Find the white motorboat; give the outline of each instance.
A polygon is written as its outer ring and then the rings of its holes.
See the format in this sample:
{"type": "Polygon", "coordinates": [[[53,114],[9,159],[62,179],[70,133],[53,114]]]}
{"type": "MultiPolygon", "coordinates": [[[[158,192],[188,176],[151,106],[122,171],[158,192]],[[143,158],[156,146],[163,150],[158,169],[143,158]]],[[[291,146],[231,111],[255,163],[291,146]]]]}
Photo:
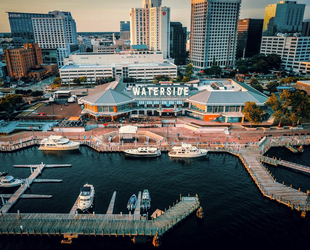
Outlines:
{"type": "Polygon", "coordinates": [[[130,149],[124,150],[125,156],[130,157],[159,157],[161,154],[161,150],[160,150],[155,147],[140,147],[136,149],[130,149]]]}
{"type": "Polygon", "coordinates": [[[95,194],[95,191],[93,185],[89,184],[85,184],[81,189],[81,191],[79,195],[78,204],[77,208],[83,212],[84,212],[90,208],[92,208],[95,194]]]}
{"type": "Polygon", "coordinates": [[[195,158],[199,157],[206,156],[208,151],[207,149],[199,149],[195,146],[193,146],[190,144],[181,143],[183,144],[180,146],[174,146],[170,152],[169,150],[168,156],[172,158],[195,158]]]}
{"type": "Polygon", "coordinates": [[[151,205],[151,200],[149,192],[147,189],[145,189],[142,194],[141,208],[142,210],[146,210],[150,209],[151,205]]]}
{"type": "Polygon", "coordinates": [[[61,136],[56,136],[52,135],[47,138],[44,138],[41,143],[39,149],[40,150],[74,150],[79,148],[80,144],[79,142],[75,142],[71,141],[68,139],[61,136]]]}
{"type": "Polygon", "coordinates": [[[24,181],[20,179],[16,179],[8,173],[6,172],[0,172],[0,187],[15,187],[20,186],[23,182],[24,181]]]}
{"type": "Polygon", "coordinates": [[[128,201],[127,205],[127,209],[130,211],[135,209],[137,205],[137,198],[135,194],[133,194],[128,201]]]}

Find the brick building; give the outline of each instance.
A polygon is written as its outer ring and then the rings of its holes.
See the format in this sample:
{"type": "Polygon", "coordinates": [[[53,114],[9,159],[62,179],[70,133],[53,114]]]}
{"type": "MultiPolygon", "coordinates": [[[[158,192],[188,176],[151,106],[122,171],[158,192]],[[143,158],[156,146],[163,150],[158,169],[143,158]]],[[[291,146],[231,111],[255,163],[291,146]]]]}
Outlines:
{"type": "Polygon", "coordinates": [[[24,48],[9,49],[5,49],[4,51],[8,74],[11,78],[15,79],[19,79],[23,76],[27,76],[31,68],[37,65],[39,65],[43,64],[42,52],[40,47],[36,44],[24,44],[24,48]]]}

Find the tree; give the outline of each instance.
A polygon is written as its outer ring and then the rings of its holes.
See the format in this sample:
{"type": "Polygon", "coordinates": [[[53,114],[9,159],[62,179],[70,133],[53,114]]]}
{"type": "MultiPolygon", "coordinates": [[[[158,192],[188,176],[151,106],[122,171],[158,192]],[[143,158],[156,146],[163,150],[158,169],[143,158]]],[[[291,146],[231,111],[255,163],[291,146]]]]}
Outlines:
{"type": "Polygon", "coordinates": [[[245,119],[246,119],[252,124],[258,124],[262,121],[263,111],[258,105],[257,106],[255,102],[246,101],[245,106],[242,112],[244,115],[245,119]]]}
{"type": "Polygon", "coordinates": [[[267,89],[271,95],[271,92],[276,92],[277,91],[277,87],[279,86],[278,82],[272,81],[267,84],[267,89]]]}
{"type": "Polygon", "coordinates": [[[53,80],[54,85],[61,85],[62,81],[63,80],[59,77],[55,77],[54,82],[53,80]]]}
{"type": "Polygon", "coordinates": [[[193,66],[191,63],[187,65],[185,69],[186,76],[190,79],[194,72],[193,70],[193,66]]]}

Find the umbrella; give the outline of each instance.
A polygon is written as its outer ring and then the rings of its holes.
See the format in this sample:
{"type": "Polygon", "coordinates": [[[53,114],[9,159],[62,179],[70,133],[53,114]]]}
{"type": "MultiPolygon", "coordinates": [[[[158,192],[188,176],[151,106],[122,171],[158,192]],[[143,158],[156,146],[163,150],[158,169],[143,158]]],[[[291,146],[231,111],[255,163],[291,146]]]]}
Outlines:
{"type": "Polygon", "coordinates": [[[109,124],[105,123],[102,125],[106,126],[109,124]]]}

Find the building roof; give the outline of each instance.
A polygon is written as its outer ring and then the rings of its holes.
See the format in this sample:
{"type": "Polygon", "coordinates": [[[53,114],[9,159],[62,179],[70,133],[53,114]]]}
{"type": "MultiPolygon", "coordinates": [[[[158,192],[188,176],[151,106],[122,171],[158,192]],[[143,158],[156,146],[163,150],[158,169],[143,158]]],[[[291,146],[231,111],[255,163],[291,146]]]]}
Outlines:
{"type": "Polygon", "coordinates": [[[263,94],[250,86],[246,84],[237,82],[242,87],[243,91],[232,91],[220,90],[210,91],[206,90],[197,94],[192,96],[193,97],[188,98],[188,101],[200,104],[207,105],[244,105],[245,102],[248,101],[254,102],[259,105],[263,105],[267,101],[268,97],[263,94]]]}
{"type": "Polygon", "coordinates": [[[133,99],[127,96],[112,89],[111,88],[115,82],[112,83],[103,85],[95,88],[87,97],[83,97],[81,101],[91,105],[108,106],[115,106],[132,102],[134,100],[133,99]]]}

